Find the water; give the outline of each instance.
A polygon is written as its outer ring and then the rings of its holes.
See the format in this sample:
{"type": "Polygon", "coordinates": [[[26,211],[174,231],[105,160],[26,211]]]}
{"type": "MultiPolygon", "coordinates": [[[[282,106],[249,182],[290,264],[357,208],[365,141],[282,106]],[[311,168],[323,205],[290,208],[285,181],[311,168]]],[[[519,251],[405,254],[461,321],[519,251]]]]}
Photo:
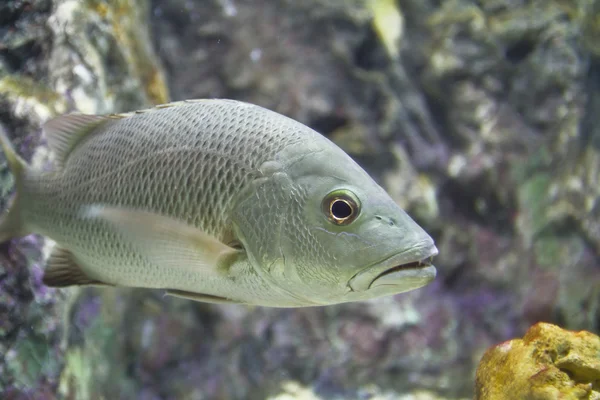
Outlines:
{"type": "MultiPolygon", "coordinates": [[[[165,297],[160,291],[121,289],[49,289],[41,283],[43,264],[42,238],[31,236],[2,245],[0,277],[0,391],[2,399],[285,399],[464,399],[473,397],[475,370],[486,348],[522,335],[536,322],[548,321],[567,329],[599,332],[600,318],[599,136],[594,125],[598,66],[593,18],[594,2],[449,1],[441,2],[366,0],[344,1],[141,1],[62,1],[10,1],[0,4],[0,122],[23,156],[45,166],[50,159],[38,126],[50,116],[74,110],[98,113],[126,111],[186,98],[226,97],[256,103],[299,120],[331,138],[362,164],[435,239],[441,254],[435,260],[438,276],[430,286],[401,295],[346,305],[289,310],[203,304],[165,297]],[[391,27],[393,51],[379,7],[403,28],[391,27]]],[[[12,184],[4,167],[2,194],[12,184]]]]}

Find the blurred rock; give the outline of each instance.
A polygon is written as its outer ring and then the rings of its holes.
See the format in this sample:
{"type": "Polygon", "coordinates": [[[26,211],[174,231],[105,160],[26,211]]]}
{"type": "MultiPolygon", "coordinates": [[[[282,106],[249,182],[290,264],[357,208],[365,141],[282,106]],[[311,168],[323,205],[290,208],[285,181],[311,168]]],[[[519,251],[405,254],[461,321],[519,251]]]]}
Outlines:
{"type": "Polygon", "coordinates": [[[313,390],[293,381],[282,383],[282,392],[274,396],[269,396],[266,400],[343,400],[351,398],[356,399],[385,400],[444,400],[445,398],[439,396],[434,393],[426,391],[417,391],[407,394],[400,394],[388,391],[384,392],[371,385],[357,390],[356,392],[333,395],[323,397],[316,394],[313,390]]]}
{"type": "Polygon", "coordinates": [[[484,355],[477,370],[475,391],[477,400],[510,400],[514,399],[529,400],[577,399],[600,399],[600,337],[586,331],[574,332],[564,330],[552,324],[540,323],[529,329],[523,339],[514,339],[503,343],[488,350],[484,355]]]}
{"type": "MultiPolygon", "coordinates": [[[[0,126],[12,139],[20,154],[40,168],[45,168],[50,158],[47,150],[41,146],[40,125],[54,115],[74,110],[82,112],[101,113],[146,107],[153,103],[167,102],[167,91],[163,81],[160,64],[154,55],[146,26],[147,4],[142,1],[119,1],[117,7],[103,1],[44,0],[26,1],[17,0],[0,3],[0,126]]],[[[88,353],[81,350],[82,343],[72,339],[77,331],[88,326],[97,326],[94,306],[98,301],[85,296],[78,297],[79,290],[61,291],[42,286],[41,280],[48,244],[42,238],[31,235],[2,245],[0,276],[0,399],[16,399],[91,398],[90,379],[95,375],[100,376],[110,363],[93,356],[98,350],[90,334],[88,353]],[[72,310],[86,310],[72,315],[72,310]],[[70,321],[72,316],[75,324],[72,330],[70,321]]],[[[0,164],[1,204],[5,208],[14,182],[3,157],[0,164]]]]}

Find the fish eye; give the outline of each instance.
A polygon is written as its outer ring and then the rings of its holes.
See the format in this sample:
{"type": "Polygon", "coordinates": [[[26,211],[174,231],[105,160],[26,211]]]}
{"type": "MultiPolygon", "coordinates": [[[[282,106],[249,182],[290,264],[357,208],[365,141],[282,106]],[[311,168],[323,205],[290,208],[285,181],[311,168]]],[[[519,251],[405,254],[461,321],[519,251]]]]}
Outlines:
{"type": "Polygon", "coordinates": [[[323,211],[330,222],[331,222],[337,225],[347,225],[354,221],[358,216],[360,212],[360,203],[354,194],[347,190],[339,190],[329,193],[324,199],[322,205],[323,211]]]}

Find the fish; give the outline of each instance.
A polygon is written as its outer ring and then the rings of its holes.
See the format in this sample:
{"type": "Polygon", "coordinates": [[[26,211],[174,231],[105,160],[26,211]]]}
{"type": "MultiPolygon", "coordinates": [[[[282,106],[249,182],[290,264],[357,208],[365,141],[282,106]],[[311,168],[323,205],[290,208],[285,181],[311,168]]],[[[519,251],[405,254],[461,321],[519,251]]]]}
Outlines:
{"type": "Polygon", "coordinates": [[[34,233],[50,238],[56,243],[46,262],[42,283],[50,287],[88,286],[141,288],[163,290],[165,294],[195,301],[220,304],[243,304],[268,307],[312,307],[359,301],[406,292],[429,284],[437,275],[431,259],[439,253],[432,238],[351,157],[329,139],[300,122],[257,105],[229,99],[194,99],[170,103],[139,111],[110,115],[66,114],[47,121],[42,128],[53,158],[51,168],[43,171],[28,165],[16,152],[6,134],[0,132],[0,143],[15,181],[15,191],[0,221],[0,242],[34,233]]]}

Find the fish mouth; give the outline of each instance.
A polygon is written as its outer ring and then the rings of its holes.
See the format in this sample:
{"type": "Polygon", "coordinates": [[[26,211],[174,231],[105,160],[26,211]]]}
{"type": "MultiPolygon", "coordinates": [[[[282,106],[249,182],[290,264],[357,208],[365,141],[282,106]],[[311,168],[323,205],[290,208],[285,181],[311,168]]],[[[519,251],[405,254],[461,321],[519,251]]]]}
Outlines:
{"type": "Polygon", "coordinates": [[[427,285],[436,277],[436,270],[432,263],[433,257],[438,254],[438,250],[431,239],[419,243],[408,250],[391,255],[359,272],[350,280],[348,284],[352,291],[364,291],[385,285],[398,287],[398,292],[406,291],[427,285]]]}

